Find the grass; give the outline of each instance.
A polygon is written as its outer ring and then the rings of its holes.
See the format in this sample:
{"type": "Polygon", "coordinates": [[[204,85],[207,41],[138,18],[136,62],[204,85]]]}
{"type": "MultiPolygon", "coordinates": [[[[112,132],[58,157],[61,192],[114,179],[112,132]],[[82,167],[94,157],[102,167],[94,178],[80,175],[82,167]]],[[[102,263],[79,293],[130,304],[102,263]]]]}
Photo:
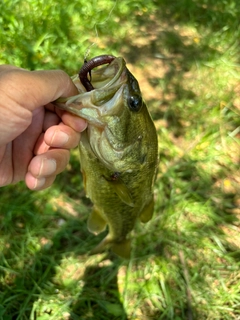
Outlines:
{"type": "Polygon", "coordinates": [[[3,0],[0,4],[1,14],[0,63],[8,63],[31,69],[62,68],[71,75],[78,71],[88,50],[91,56],[106,53],[124,56],[130,69],[138,79],[158,131],[160,160],[158,175],[155,185],[155,217],[145,225],[138,224],[132,234],[133,250],[129,263],[107,253],[88,258],[87,253],[103,236],[96,237],[87,232],[86,221],[92,205],[85,197],[79,167],[77,150],[73,150],[71,161],[65,172],[58,177],[52,187],[40,192],[30,192],[23,183],[0,189],[0,319],[39,320],[68,319],[160,319],[217,319],[221,320],[240,319],[240,235],[240,183],[239,161],[240,131],[239,38],[240,34],[239,21],[240,8],[237,0],[121,1],[70,1],[17,0],[3,0]]]}

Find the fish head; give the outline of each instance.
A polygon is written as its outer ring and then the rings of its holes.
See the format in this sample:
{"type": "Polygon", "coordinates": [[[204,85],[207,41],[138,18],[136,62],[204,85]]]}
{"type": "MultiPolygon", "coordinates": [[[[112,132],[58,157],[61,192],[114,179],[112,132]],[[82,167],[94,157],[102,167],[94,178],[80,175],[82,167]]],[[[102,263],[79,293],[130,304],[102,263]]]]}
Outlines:
{"type": "Polygon", "coordinates": [[[68,111],[78,115],[88,121],[88,134],[89,146],[94,154],[111,170],[115,172],[126,170],[131,170],[134,165],[134,158],[140,158],[144,157],[146,146],[144,143],[144,137],[153,135],[154,140],[156,135],[154,126],[145,104],[137,81],[127,68],[125,60],[121,57],[117,57],[110,63],[99,67],[91,71],[91,83],[94,90],[87,92],[76,75],[72,78],[79,91],[79,95],[64,99],[60,98],[57,102],[57,106],[68,111]],[[126,164],[131,162],[131,166],[126,164]]]}

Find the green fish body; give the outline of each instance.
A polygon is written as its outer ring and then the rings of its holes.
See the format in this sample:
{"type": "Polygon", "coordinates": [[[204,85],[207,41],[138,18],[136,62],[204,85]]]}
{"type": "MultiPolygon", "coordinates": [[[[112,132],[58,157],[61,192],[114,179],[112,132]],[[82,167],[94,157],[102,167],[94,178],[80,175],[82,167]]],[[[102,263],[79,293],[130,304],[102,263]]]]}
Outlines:
{"type": "Polygon", "coordinates": [[[91,73],[91,80],[94,90],[87,93],[76,76],[72,78],[79,90],[79,95],[69,98],[62,98],[57,101],[57,106],[63,109],[78,115],[88,121],[88,128],[82,134],[79,147],[80,151],[80,160],[86,194],[90,198],[94,205],[88,220],[88,230],[97,235],[108,227],[109,231],[107,235],[91,253],[94,254],[100,252],[109,247],[117,254],[128,259],[130,255],[130,242],[128,237],[138,218],[144,223],[151,219],[154,207],[153,192],[153,187],[158,160],[158,146],[156,129],[141,95],[140,89],[137,81],[127,68],[123,58],[117,57],[109,64],[94,69],[91,73]]]}

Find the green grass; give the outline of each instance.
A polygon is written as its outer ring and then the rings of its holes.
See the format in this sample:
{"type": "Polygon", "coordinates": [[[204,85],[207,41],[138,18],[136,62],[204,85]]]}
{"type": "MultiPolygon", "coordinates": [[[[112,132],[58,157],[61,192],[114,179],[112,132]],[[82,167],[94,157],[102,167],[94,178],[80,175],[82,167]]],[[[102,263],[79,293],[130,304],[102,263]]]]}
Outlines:
{"type": "Polygon", "coordinates": [[[0,63],[8,63],[30,69],[61,68],[71,75],[77,72],[82,64],[86,53],[90,49],[90,57],[100,54],[109,53],[125,57],[130,69],[138,79],[158,131],[160,160],[158,175],[155,186],[155,211],[153,219],[145,225],[138,224],[131,235],[133,245],[132,258],[127,262],[107,253],[88,258],[87,253],[104,235],[96,237],[87,231],[86,221],[92,205],[84,194],[77,150],[73,150],[71,161],[65,172],[59,175],[52,187],[40,192],[30,192],[23,183],[0,189],[0,319],[6,320],[101,319],[174,319],[217,319],[221,320],[240,319],[240,196],[240,173],[239,169],[240,141],[240,84],[239,45],[240,31],[239,22],[240,8],[237,0],[121,1],[83,1],[3,0],[0,4],[0,63]]]}

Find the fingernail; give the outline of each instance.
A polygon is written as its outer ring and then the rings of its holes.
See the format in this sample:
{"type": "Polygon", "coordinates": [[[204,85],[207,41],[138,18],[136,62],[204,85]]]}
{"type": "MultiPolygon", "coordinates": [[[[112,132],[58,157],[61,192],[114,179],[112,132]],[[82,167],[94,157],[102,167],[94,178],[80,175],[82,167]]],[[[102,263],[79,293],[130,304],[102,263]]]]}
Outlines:
{"type": "Polygon", "coordinates": [[[55,145],[59,146],[63,146],[67,143],[69,139],[69,135],[62,131],[56,131],[52,138],[51,145],[57,144],[55,145]]]}
{"type": "Polygon", "coordinates": [[[40,188],[45,184],[46,180],[45,178],[38,178],[40,179],[35,179],[34,189],[39,189],[40,188]]]}
{"type": "Polygon", "coordinates": [[[86,129],[88,125],[87,120],[86,122],[85,120],[84,125],[81,126],[81,132],[85,130],[86,129]]]}
{"type": "Polygon", "coordinates": [[[56,161],[53,159],[49,159],[45,158],[44,160],[43,158],[41,165],[39,173],[39,176],[48,176],[53,174],[56,170],[56,161]]]}

